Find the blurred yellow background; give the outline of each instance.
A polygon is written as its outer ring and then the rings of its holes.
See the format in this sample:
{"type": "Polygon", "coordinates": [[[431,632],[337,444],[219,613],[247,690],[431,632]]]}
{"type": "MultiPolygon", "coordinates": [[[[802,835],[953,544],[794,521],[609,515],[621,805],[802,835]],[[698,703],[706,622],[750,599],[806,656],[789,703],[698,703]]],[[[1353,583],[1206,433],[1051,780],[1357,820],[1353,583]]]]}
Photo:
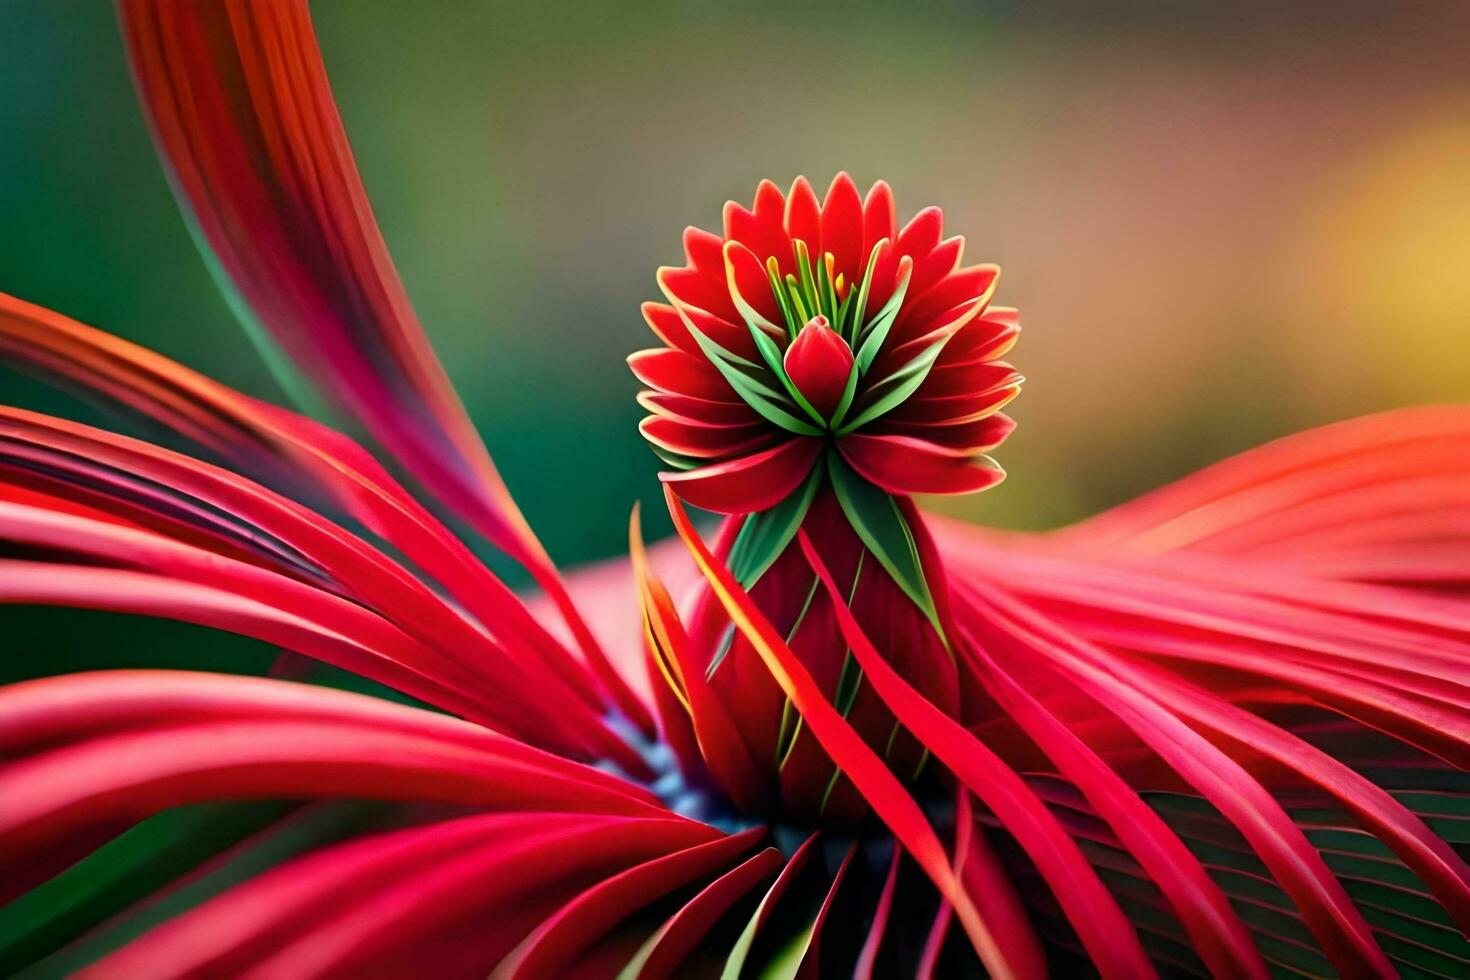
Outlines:
{"type": "MultiPolygon", "coordinates": [[[[999,455],[1011,478],[994,492],[934,506],[1000,525],[1041,528],[1076,518],[1271,437],[1352,414],[1429,401],[1470,401],[1470,5],[1235,4],[1212,11],[1141,1],[1094,14],[1086,4],[724,5],[702,2],[573,6],[326,0],[312,5],[329,69],[378,216],[421,315],[511,485],[556,557],[569,562],[621,551],[631,500],[654,500],[656,462],[641,444],[626,354],[651,342],[636,307],[655,295],[654,267],[677,261],[683,225],[718,226],[721,202],[804,172],[822,188],[837,169],[894,184],[902,217],[934,202],[969,243],[967,257],[1004,266],[999,302],[1021,307],[1025,332],[1013,359],[1030,380],[1014,411],[1022,427],[999,455]]],[[[252,393],[280,397],[209,281],[167,192],[134,102],[112,12],[107,4],[4,0],[0,45],[0,287],[152,346],[252,393]]],[[[1,373],[6,399],[71,413],[70,404],[1,373]]]]}

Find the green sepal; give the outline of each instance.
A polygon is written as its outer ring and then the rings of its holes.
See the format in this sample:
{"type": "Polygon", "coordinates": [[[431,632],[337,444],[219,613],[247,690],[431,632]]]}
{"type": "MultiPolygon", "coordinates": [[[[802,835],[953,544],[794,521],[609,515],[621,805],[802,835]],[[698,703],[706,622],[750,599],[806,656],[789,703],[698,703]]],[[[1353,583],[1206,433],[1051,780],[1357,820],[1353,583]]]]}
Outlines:
{"type": "Polygon", "coordinates": [[[912,265],[900,280],[888,300],[858,337],[860,344],[856,358],[860,373],[865,374],[880,351],[898,314],[912,277],[912,265]]]}
{"type": "Polygon", "coordinates": [[[838,431],[838,435],[844,435],[885,414],[904,402],[921,386],[947,342],[947,336],[928,347],[916,358],[871,388],[873,399],[853,420],[843,425],[838,431]]]}
{"type": "Polygon", "coordinates": [[[822,466],[815,466],[800,488],[770,509],[748,515],[731,548],[727,563],[732,573],[743,588],[750,589],[793,540],[813,501],[825,475],[822,466]]]}
{"type": "Polygon", "coordinates": [[[915,538],[896,500],[890,495],[862,478],[836,453],[829,453],[827,460],[829,473],[837,499],[849,522],[868,549],[899,586],[939,630],[937,609],[925,577],[915,538]]]}
{"type": "Polygon", "coordinates": [[[797,407],[787,402],[784,395],[764,382],[760,377],[761,366],[727,351],[690,324],[689,331],[704,354],[726,379],[739,396],[767,420],[788,431],[803,435],[820,435],[823,430],[802,420],[789,409],[797,407]]]}

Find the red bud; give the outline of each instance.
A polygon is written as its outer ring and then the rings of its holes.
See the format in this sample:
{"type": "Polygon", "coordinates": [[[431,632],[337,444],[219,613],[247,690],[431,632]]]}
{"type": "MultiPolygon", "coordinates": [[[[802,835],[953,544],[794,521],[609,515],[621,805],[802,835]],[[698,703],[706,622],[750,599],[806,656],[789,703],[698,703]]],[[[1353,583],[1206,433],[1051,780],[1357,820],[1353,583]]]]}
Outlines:
{"type": "Polygon", "coordinates": [[[828,318],[818,315],[806,324],[785,353],[784,366],[788,376],[800,392],[824,418],[830,419],[844,393],[854,362],[853,352],[845,340],[829,326],[828,318]]]}

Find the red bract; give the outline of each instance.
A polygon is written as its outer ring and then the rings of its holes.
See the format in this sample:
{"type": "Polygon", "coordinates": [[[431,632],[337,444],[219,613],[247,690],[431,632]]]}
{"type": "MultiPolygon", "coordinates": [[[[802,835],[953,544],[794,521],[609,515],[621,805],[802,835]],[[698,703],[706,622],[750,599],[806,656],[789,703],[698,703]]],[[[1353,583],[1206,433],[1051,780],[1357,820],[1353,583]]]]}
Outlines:
{"type": "Polygon", "coordinates": [[[728,203],[723,238],[692,227],[684,233],[685,267],[659,269],[658,282],[669,302],[644,304],[643,315],[666,349],[636,353],[628,360],[635,375],[652,390],[639,398],[650,413],[640,429],[673,471],[662,476],[685,501],[709,510],[736,515],[764,510],[795,492],[817,463],[833,451],[862,477],[890,494],[969,493],[995,485],[1004,474],[985,454],[999,445],[1014,426],[1000,411],[1018,392],[1022,378],[1001,358],[1015,342],[1020,325],[1014,310],[988,307],[1000,273],[994,265],[961,266],[963,238],[942,239],[942,214],[927,208],[899,230],[891,189],[880,181],[863,198],[846,173],[837,175],[821,205],[804,177],[784,196],[770,181],[760,184],[752,209],[728,203]]]}
{"type": "Polygon", "coordinates": [[[0,407],[0,601],[164,617],[253,637],[282,651],[269,679],[154,670],[97,671],[0,689],[0,947],[0,972],[92,976],[943,976],[1462,975],[1470,968],[1470,562],[1470,407],[1424,408],[1351,421],[1279,441],[1052,535],[1010,535],[924,517],[908,492],[972,490],[998,477],[975,463],[1011,426],[997,411],[1019,379],[995,359],[1015,339],[1014,315],[985,307],[995,270],[963,270],[932,209],[898,232],[884,184],[863,200],[843,177],[821,205],[802,180],[787,198],[763,183],[753,211],[729,209],[725,239],[691,231],[688,267],[659,274],[673,304],[645,311],[668,347],[635,355],[649,437],[679,470],[665,489],[680,540],[645,549],[633,524],[629,559],[562,579],[514,507],[408,307],[358,181],[301,0],[124,0],[123,20],[143,99],[180,197],[248,315],[433,498],[531,569],[547,596],[526,602],[364,448],[321,424],[223,387],[154,352],[0,294],[0,349],[8,363],[86,389],[172,433],[182,451],[14,407],[0,407]],[[731,514],[711,544],[700,538],[680,499],[731,514]],[[330,689],[348,671],[413,703],[330,689]],[[894,381],[933,353],[912,391],[894,381]]]}

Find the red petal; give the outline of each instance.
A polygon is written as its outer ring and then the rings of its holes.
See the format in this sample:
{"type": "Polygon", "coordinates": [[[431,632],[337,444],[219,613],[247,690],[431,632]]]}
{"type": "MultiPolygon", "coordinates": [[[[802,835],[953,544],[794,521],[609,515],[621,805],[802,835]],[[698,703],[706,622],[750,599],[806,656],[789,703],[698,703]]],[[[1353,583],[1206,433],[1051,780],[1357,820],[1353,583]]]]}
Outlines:
{"type": "Polygon", "coordinates": [[[723,250],[724,240],[721,236],[689,225],[684,231],[683,241],[688,266],[717,281],[723,270],[723,250]]]}
{"type": "Polygon", "coordinates": [[[821,441],[797,436],[773,448],[746,457],[685,472],[660,474],[660,479],[692,505],[719,513],[749,513],[769,509],[796,490],[807,475],[822,449],[821,441]]]}
{"type": "Polygon", "coordinates": [[[671,305],[653,302],[646,302],[641,305],[640,310],[647,324],[657,337],[668,347],[682,350],[699,356],[699,349],[678,311],[671,305]]]}
{"type": "Polygon", "coordinates": [[[1018,385],[1022,380],[1021,375],[1008,363],[1000,361],[974,361],[967,363],[943,365],[936,364],[915,394],[915,398],[926,399],[978,397],[1018,385]]]}
{"type": "Polygon", "coordinates": [[[763,271],[766,258],[773,256],[784,262],[791,252],[790,244],[783,228],[783,219],[786,203],[778,187],[768,180],[763,180],[757,188],[753,214],[733,202],[727,203],[724,214],[725,239],[738,242],[754,253],[763,271]]]}
{"type": "Polygon", "coordinates": [[[550,584],[555,574],[496,471],[409,304],[362,186],[329,86],[306,6],[300,2],[195,6],[156,0],[126,0],[120,14],[138,89],[178,195],[225,272],[265,329],[351,417],[360,421],[442,502],[550,584]]]}
{"type": "MultiPolygon", "coordinates": [[[[821,209],[813,188],[804,176],[796,178],[788,195],[784,222],[787,235],[792,242],[799,240],[805,242],[811,255],[819,257],[822,253],[821,209]]],[[[783,271],[795,271],[794,255],[789,259],[785,256],[778,256],[782,261],[783,271]]]]}
{"type": "Polygon", "coordinates": [[[1033,664],[1038,657],[1126,723],[1135,734],[1230,820],[1293,900],[1336,967],[1346,973],[1365,968],[1387,976],[1393,971],[1364,919],[1317,850],[1272,795],[1242,765],[1194,731],[1159,702],[1140,691],[1123,660],[1077,638],[1013,598],[988,588],[976,618],[989,624],[984,635],[1015,650],[1015,656],[1033,664]]]}
{"type": "Polygon", "coordinates": [[[663,980],[684,966],[684,960],[733,906],[786,864],[784,857],[775,848],[767,848],[724,875],[695,895],[659,928],[656,940],[637,975],[648,980],[663,980]]]}
{"type": "Polygon", "coordinates": [[[717,402],[738,402],[738,396],[715,367],[702,357],[671,349],[653,349],[636,352],[628,357],[627,363],[638,380],[657,390],[717,402]]]}
{"type": "Polygon", "coordinates": [[[845,604],[840,590],[806,536],[798,532],[802,550],[833,600],[841,630],[864,674],[898,718],[964,785],[989,807],[1032,858],[1102,975],[1148,976],[1153,972],[1131,925],[1076,844],[1020,776],[965,727],[933,705],[903,679],[869,641],[845,604]]]}
{"type": "MultiPolygon", "coordinates": [[[[725,247],[725,263],[728,288],[733,302],[739,309],[742,302],[762,318],[773,333],[777,327],[785,322],[784,316],[773,292],[765,264],[754,253],[738,242],[728,242],[725,247]]],[[[747,346],[752,355],[755,351],[754,342],[751,338],[747,346]]]]}
{"type": "Polygon", "coordinates": [[[896,240],[896,245],[900,254],[913,257],[916,263],[935,249],[940,243],[943,224],[943,214],[939,208],[930,206],[921,211],[900,231],[896,240]]]}
{"type": "Polygon", "coordinates": [[[649,416],[640,421],[639,432],[651,442],[675,454],[703,459],[716,459],[748,454],[778,438],[776,431],[762,421],[752,425],[720,426],[682,422],[658,416],[649,416]]]}
{"type": "MultiPolygon", "coordinates": [[[[501,623],[498,632],[534,646],[571,681],[583,671],[528,613],[520,599],[488,570],[461,540],[395,482],[381,465],[351,440],[307,418],[251,399],[148,350],[0,293],[0,349],[17,361],[87,386],[243,465],[290,481],[341,508],[388,541],[440,583],[483,623],[501,623]]],[[[632,719],[648,721],[647,713],[621,682],[593,641],[581,644],[597,677],[632,719]]],[[[571,609],[556,581],[546,589],[564,615],[571,609]]],[[[585,629],[573,613],[565,617],[575,636],[585,629]]]]}
{"type": "Polygon", "coordinates": [[[637,402],[651,413],[681,421],[718,425],[754,424],[761,421],[761,417],[745,402],[720,402],[665,392],[644,391],[637,394],[637,402]]]}
{"type": "Polygon", "coordinates": [[[890,242],[879,249],[870,286],[870,291],[864,311],[864,321],[870,321],[886,303],[896,289],[902,261],[896,247],[890,242]]]}
{"type": "Polygon", "coordinates": [[[1058,768],[1061,774],[1082,792],[1172,904],[1193,941],[1194,948],[1217,976],[1266,976],[1266,968],[1247,931],[1221,891],[1197,859],[1155,811],[1060,718],[1052,713],[1015,678],[994,662],[981,644],[968,644],[963,649],[977,662],[979,679],[1004,712],[1017,723],[1058,768]]]}
{"type": "Polygon", "coordinates": [[[684,626],[665,586],[650,570],[635,511],[630,522],[630,559],[644,617],[643,624],[650,655],[669,661],[659,668],[669,686],[676,693],[690,725],[699,756],[732,801],[746,811],[757,811],[766,805],[768,794],[731,713],[734,707],[721,701],[706,676],[705,665],[696,662],[684,626]]]}
{"type": "Polygon", "coordinates": [[[980,420],[1002,409],[1019,394],[1019,386],[1012,385],[981,394],[931,398],[913,396],[886,417],[898,421],[926,424],[964,424],[980,420]]]}
{"type": "Polygon", "coordinates": [[[538,926],[514,952],[496,968],[495,977],[551,977],[565,975],[578,956],[621,921],[695,879],[728,867],[734,858],[747,851],[766,830],[760,827],[735,836],[724,837],[664,855],[625,871],[590,888],[538,926]]]}
{"type": "Polygon", "coordinates": [[[725,280],[722,259],[714,274],[689,268],[661,267],[657,270],[656,280],[661,290],[671,303],[682,307],[702,310],[727,321],[734,322],[739,320],[739,314],[731,300],[725,280]]]}
{"type": "MultiPolygon", "coordinates": [[[[660,268],[657,280],[679,320],[679,328],[686,343],[673,345],[704,361],[704,354],[693,337],[696,330],[732,353],[747,359],[757,359],[756,344],[744,319],[736,308],[722,266],[720,270],[720,307],[731,310],[730,314],[714,313],[690,303],[670,286],[670,277],[685,270],[660,268]]],[[[699,282],[705,282],[702,274],[699,282]]]]}
{"type": "Polygon", "coordinates": [[[1019,318],[1015,309],[988,307],[985,311],[960,329],[946,345],[936,366],[991,360],[1004,356],[1015,344],[1020,330],[1019,318]]]}
{"type": "Polygon", "coordinates": [[[981,265],[957,270],[949,274],[926,291],[918,292],[920,269],[916,263],[911,290],[894,328],[905,327],[905,333],[915,335],[924,332],[923,324],[936,318],[952,308],[979,299],[983,308],[995,291],[1000,273],[999,267],[992,264],[981,265]]]}
{"type": "MultiPolygon", "coordinates": [[[[964,238],[957,236],[944,241],[926,253],[914,254],[914,271],[906,301],[921,298],[944,279],[956,271],[962,258],[964,238]]],[[[900,240],[899,249],[903,253],[903,244],[900,240]]]]}
{"type": "Polygon", "coordinates": [[[868,256],[861,253],[863,237],[863,213],[860,195],[850,176],[844,172],[837,174],[830,186],[821,213],[821,254],[830,253],[834,256],[835,271],[845,274],[847,282],[859,282],[863,276],[868,256]]]}
{"type": "Polygon", "coordinates": [[[863,204],[863,243],[860,255],[862,263],[866,262],[879,241],[886,239],[893,241],[897,235],[896,207],[891,189],[885,181],[878,181],[871,187],[863,204]]]}
{"type": "Polygon", "coordinates": [[[942,423],[912,423],[887,417],[864,429],[864,434],[907,436],[932,442],[949,450],[974,455],[988,452],[999,446],[1015,429],[1015,422],[1004,414],[997,413],[976,421],[953,425],[942,423]]]}
{"type": "MultiPolygon", "coordinates": [[[[1365,546],[1391,554],[1406,546],[1428,546],[1436,552],[1463,554],[1470,539],[1465,531],[1466,493],[1470,485],[1470,406],[1435,406],[1367,416],[1289,436],[1224,461],[1081,524],[1070,533],[1080,546],[1149,554],[1183,547],[1223,553],[1271,555],[1273,560],[1292,563],[1310,559],[1314,551],[1348,555],[1365,546]],[[1332,529],[1316,539],[1300,536],[1319,527],[1332,529]]],[[[1364,576],[1376,574],[1370,561],[1364,576]]]]}
{"type": "Polygon", "coordinates": [[[890,493],[900,495],[919,493],[962,494],[980,491],[995,485],[1004,478],[1004,472],[987,457],[949,450],[922,439],[898,435],[869,435],[854,432],[837,443],[842,456],[866,479],[890,493]]]}
{"type": "Polygon", "coordinates": [[[487,975],[495,961],[583,883],[712,837],[708,829],[664,819],[619,820],[578,813],[480,814],[373,836],[327,849],[260,876],[167,923],[91,968],[87,976],[272,975],[361,975],[382,970],[394,975],[449,959],[448,975],[487,975]]]}

